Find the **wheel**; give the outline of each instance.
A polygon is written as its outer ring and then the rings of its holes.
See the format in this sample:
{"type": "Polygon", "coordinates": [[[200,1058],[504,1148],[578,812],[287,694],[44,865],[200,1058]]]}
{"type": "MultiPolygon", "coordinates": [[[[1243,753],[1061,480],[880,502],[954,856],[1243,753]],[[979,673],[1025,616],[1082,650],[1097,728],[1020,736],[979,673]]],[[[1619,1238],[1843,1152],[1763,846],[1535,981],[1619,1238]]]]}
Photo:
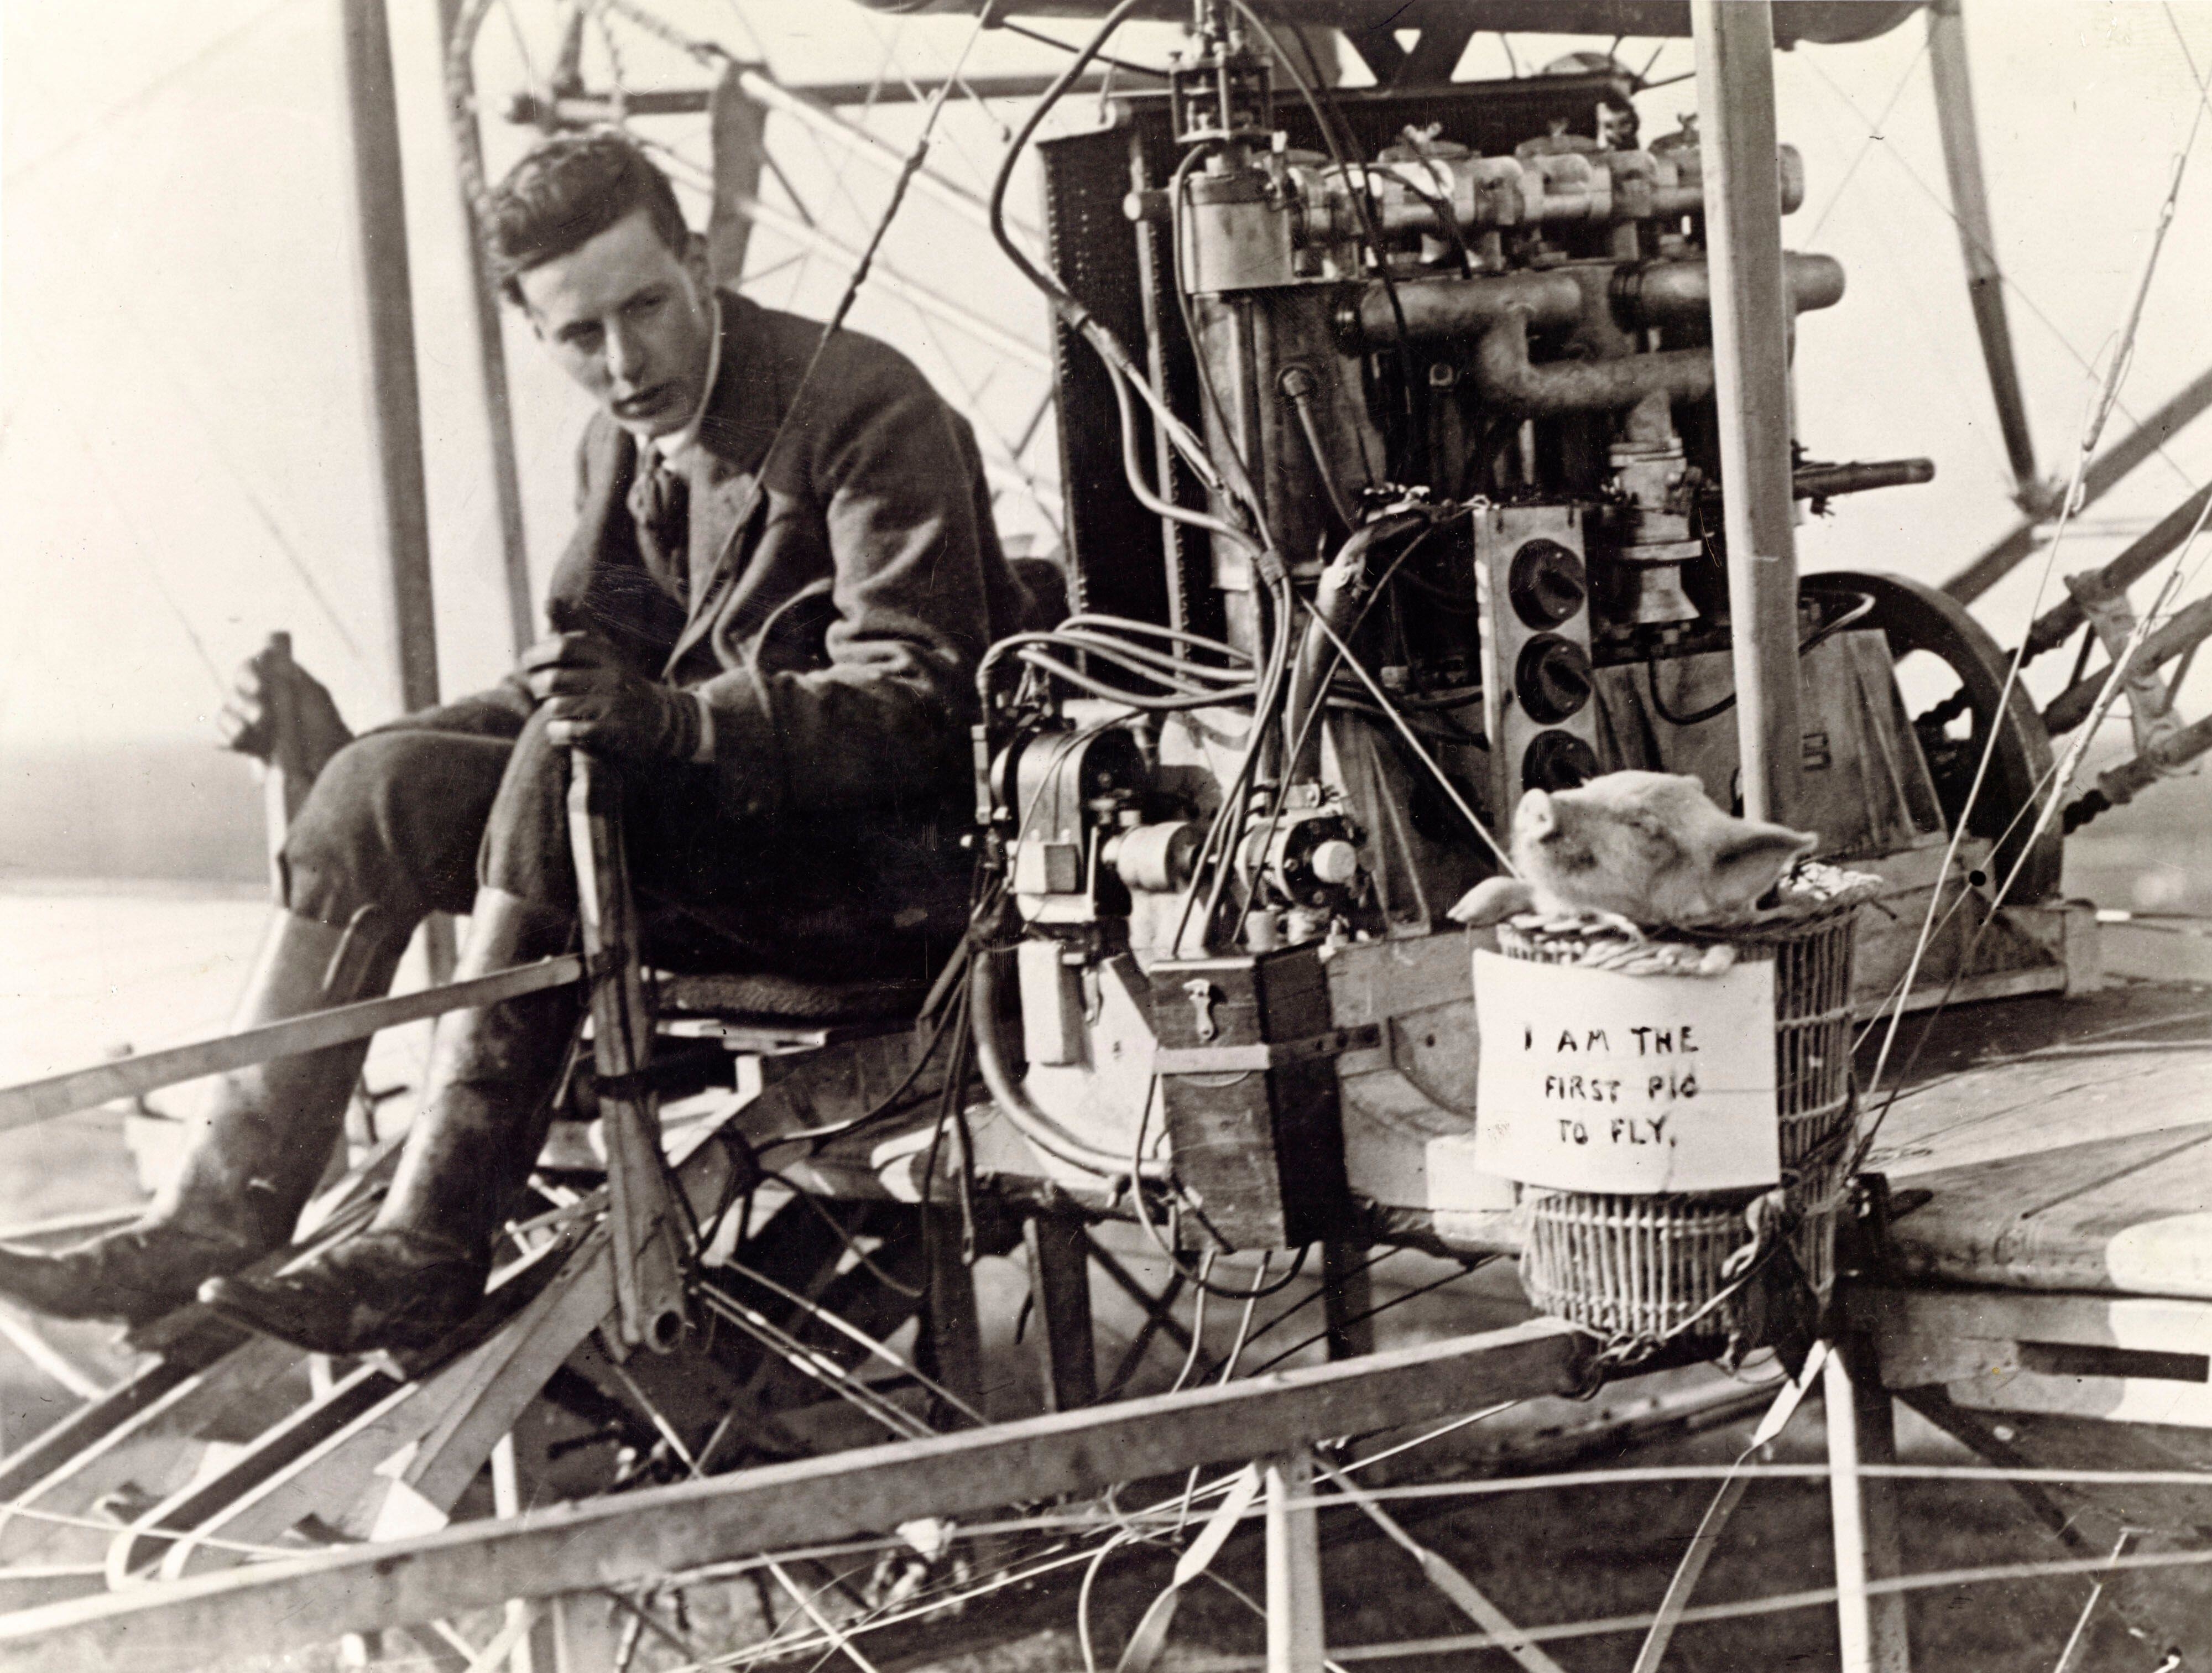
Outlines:
{"type": "Polygon", "coordinates": [[[1877,572],[1831,571],[1806,578],[1806,591],[1861,593],[1874,602],[1862,624],[1885,631],[1893,664],[1904,665],[1918,653],[1942,666],[1927,672],[1951,689],[1912,722],[1945,817],[1955,830],[1964,813],[1967,833],[1994,843],[1991,874],[1999,882],[2020,870],[2007,897],[2014,904],[2051,898],[2060,888],[2063,846],[2055,821],[2029,844],[2038,795],[2049,790],[2054,763],[2051,739],[2037,709],[2019,681],[2003,693],[2009,657],[1965,606],[1937,588],[1905,577],[1877,572]],[[1991,757],[1970,813],[1966,806],[1984,752],[1991,757]]]}

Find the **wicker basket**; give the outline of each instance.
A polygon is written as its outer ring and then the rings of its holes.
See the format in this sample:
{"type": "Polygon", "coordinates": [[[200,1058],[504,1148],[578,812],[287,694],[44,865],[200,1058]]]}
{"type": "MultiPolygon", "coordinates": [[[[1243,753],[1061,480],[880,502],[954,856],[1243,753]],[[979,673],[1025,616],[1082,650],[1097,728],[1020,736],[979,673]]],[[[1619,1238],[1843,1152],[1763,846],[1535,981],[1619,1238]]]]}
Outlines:
{"type": "MultiPolygon", "coordinates": [[[[1709,1305],[1724,1286],[1723,1265],[1754,1236],[1745,1211],[1760,1190],[1638,1196],[1531,1188],[1522,1199],[1528,1232],[1522,1268],[1523,1284],[1534,1305],[1614,1337],[1723,1339],[1735,1324],[1731,1308],[1709,1305]]],[[[1850,998],[1856,910],[1840,902],[1834,909],[1716,935],[1665,931],[1665,939],[1708,946],[1725,940],[1741,961],[1773,960],[1776,969],[1776,1037],[1780,1152],[1787,1208],[1796,1220],[1792,1249],[1807,1279],[1824,1299],[1832,1281],[1834,1238],[1856,1108],[1852,1076],[1850,998]]],[[[1583,962],[1591,944],[1581,934],[1523,922],[1500,926],[1499,947],[1508,957],[1561,964],[1583,962]]]]}

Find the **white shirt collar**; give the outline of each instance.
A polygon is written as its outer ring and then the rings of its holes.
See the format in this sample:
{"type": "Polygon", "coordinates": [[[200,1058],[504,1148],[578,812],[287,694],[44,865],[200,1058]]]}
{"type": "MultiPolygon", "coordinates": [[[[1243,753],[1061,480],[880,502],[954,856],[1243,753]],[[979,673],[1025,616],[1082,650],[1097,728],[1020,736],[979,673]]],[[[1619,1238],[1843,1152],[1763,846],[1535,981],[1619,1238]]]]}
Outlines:
{"type": "Polygon", "coordinates": [[[722,338],[722,317],[719,295],[710,291],[710,352],[700,398],[686,424],[679,430],[658,438],[644,439],[639,442],[640,452],[649,469],[656,459],[665,462],[672,468],[679,468],[689,453],[696,445],[719,374],[722,338]]]}

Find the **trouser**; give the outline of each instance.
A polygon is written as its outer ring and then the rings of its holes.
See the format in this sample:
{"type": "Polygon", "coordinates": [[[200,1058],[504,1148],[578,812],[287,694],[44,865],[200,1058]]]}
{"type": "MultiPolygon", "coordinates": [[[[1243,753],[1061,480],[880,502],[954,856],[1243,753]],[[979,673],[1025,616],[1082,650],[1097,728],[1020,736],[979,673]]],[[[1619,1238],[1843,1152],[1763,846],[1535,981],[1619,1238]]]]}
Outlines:
{"type": "MultiPolygon", "coordinates": [[[[625,848],[647,956],[663,968],[771,974],[816,980],[926,976],[950,950],[965,922],[969,862],[933,810],[751,821],[731,818],[718,806],[711,770],[685,763],[620,769],[625,848]]],[[[576,885],[568,822],[568,755],[546,739],[546,720],[480,701],[431,711],[360,737],[330,761],[289,831],[282,855],[285,903],[294,913],[342,927],[367,905],[409,927],[433,910],[465,915],[480,885],[573,912],[576,885]]]]}

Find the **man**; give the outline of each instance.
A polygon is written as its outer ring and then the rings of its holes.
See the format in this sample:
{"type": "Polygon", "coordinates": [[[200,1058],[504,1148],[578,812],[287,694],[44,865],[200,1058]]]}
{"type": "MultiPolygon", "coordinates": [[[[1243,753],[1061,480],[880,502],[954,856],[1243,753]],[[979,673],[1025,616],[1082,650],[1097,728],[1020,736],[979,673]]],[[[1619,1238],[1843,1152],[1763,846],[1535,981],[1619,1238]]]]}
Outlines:
{"type": "MultiPolygon", "coordinates": [[[[971,432],[890,348],[717,292],[665,178],[623,137],[556,138],[531,153],[494,194],[487,235],[507,293],[554,357],[599,405],[581,446],[579,526],[548,591],[553,636],[533,647],[503,687],[373,731],[335,751],[284,843],[282,903],[237,1020],[240,1027],[384,992],[414,927],[433,910],[470,916],[463,977],[566,951],[575,941],[575,882],[565,815],[568,748],[585,747],[620,772],[630,867],[649,952],[659,962],[821,979],[923,975],[961,933],[967,888],[956,840],[975,661],[992,638],[1017,626],[1027,599],[999,549],[971,432]]],[[[0,1290],[54,1314],[145,1319],[200,1293],[231,1318],[319,1352],[428,1346],[481,1299],[494,1233],[541,1147],[582,1002],[565,989],[442,1019],[422,1098],[389,1194],[369,1228],[281,1276],[230,1276],[283,1244],[331,1153],[366,1047],[349,1044],[254,1067],[218,1082],[179,1176],[135,1226],[56,1256],[0,1249],[0,1290]]],[[[230,727],[240,747],[260,747],[259,690],[249,678],[230,727]]]]}

